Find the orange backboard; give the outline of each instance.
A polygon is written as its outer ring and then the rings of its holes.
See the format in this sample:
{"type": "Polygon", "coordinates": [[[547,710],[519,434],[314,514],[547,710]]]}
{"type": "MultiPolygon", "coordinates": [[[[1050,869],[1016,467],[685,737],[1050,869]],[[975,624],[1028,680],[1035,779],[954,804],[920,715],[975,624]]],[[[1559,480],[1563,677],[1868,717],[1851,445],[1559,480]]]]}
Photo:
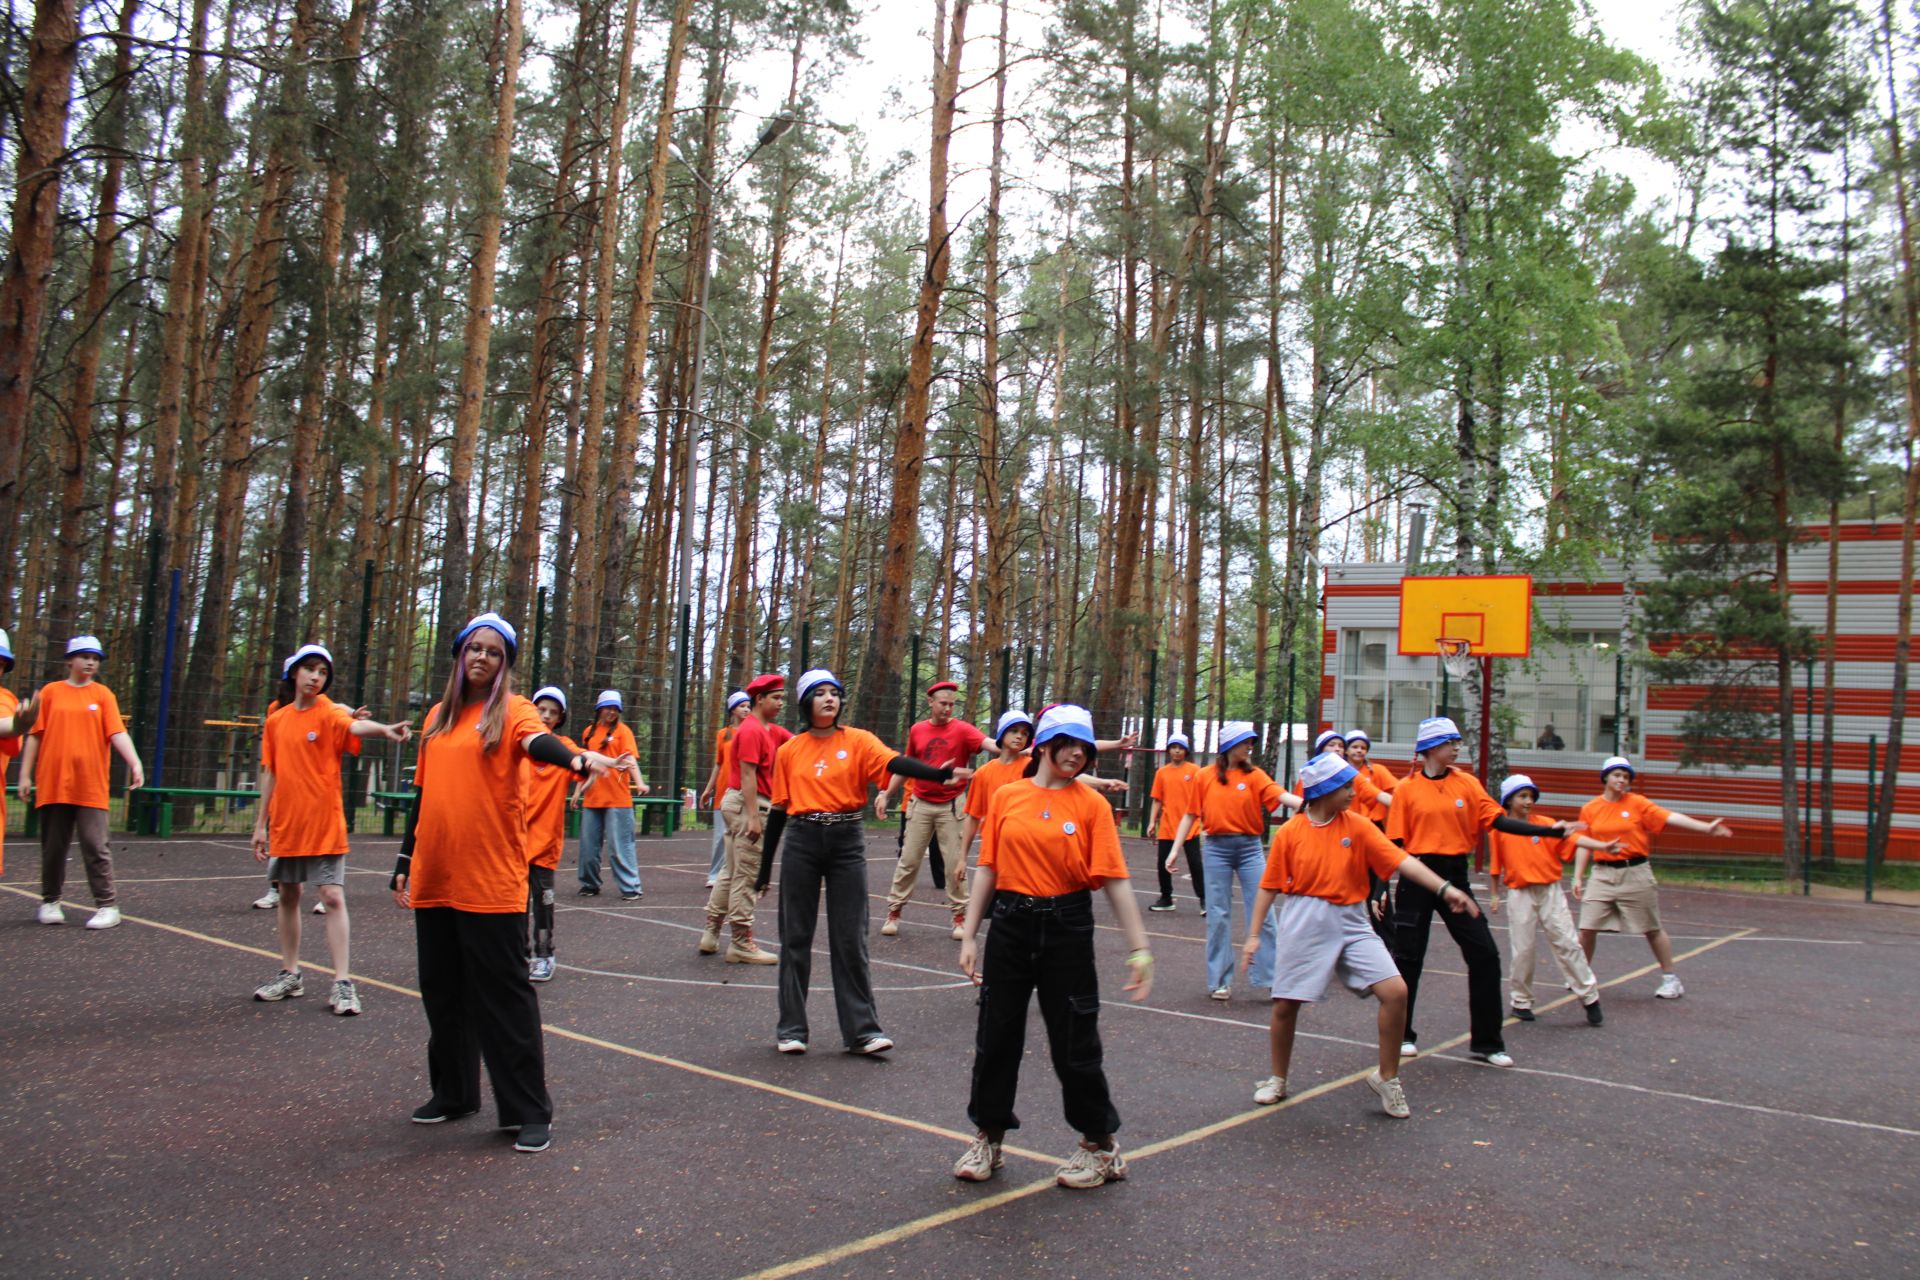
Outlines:
{"type": "Polygon", "coordinates": [[[1485,575],[1481,576],[1409,577],[1401,579],[1398,652],[1402,655],[1433,655],[1442,640],[1468,642],[1472,657],[1526,657],[1530,655],[1532,578],[1527,575],[1485,575]]]}

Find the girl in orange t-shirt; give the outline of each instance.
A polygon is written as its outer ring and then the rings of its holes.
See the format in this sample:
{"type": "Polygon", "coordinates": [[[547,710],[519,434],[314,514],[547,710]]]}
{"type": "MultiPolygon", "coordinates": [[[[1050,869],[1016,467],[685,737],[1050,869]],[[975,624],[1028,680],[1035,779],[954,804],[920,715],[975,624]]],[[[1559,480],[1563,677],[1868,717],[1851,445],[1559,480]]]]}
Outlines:
{"type": "Polygon", "coordinates": [[[1579,818],[1597,840],[1619,842],[1616,849],[1600,853],[1588,878],[1588,851],[1583,849],[1576,854],[1572,893],[1581,903],[1578,928],[1582,950],[1591,964],[1599,931],[1642,933],[1663,973],[1655,997],[1678,1000],[1685,990],[1675,971],[1671,943],[1660,922],[1656,885],[1648,861],[1651,835],[1669,827],[1726,839],[1733,833],[1723,819],[1700,820],[1667,809],[1631,790],[1635,771],[1629,759],[1615,755],[1602,764],[1603,793],[1583,807],[1579,818]]]}
{"type": "MultiPolygon", "coordinates": [[[[1194,789],[1199,780],[1200,768],[1192,761],[1190,740],[1183,732],[1169,735],[1166,749],[1167,761],[1155,773],[1150,794],[1152,805],[1149,821],[1157,842],[1156,866],[1161,893],[1159,898],[1148,907],[1150,911],[1167,912],[1175,910],[1172,871],[1168,862],[1180,822],[1191,811],[1194,789]]],[[[1204,909],[1205,901],[1203,862],[1198,847],[1186,845],[1185,858],[1196,897],[1204,909]]]]}
{"type": "Polygon", "coordinates": [[[705,887],[711,890],[715,885],[724,866],[726,846],[726,830],[720,807],[730,766],[729,751],[734,731],[751,712],[749,696],[743,691],[736,690],[729,694],[727,701],[727,724],[716,732],[714,742],[714,762],[713,769],[698,798],[699,807],[709,811],[713,828],[709,867],[705,887]]]}
{"type": "Polygon", "coordinates": [[[637,744],[631,730],[622,722],[623,700],[618,690],[603,690],[596,701],[595,721],[583,734],[582,744],[596,753],[628,761],[618,770],[601,775],[575,789],[575,799],[583,808],[577,863],[580,896],[597,896],[600,890],[602,845],[606,845],[613,879],[622,901],[635,901],[644,895],[635,850],[634,796],[647,794],[649,789],[636,764],[637,744]]]}
{"type": "MultiPolygon", "coordinates": [[[[1339,755],[1326,751],[1309,761],[1300,778],[1308,808],[1275,833],[1254,907],[1260,914],[1281,903],[1276,914],[1282,960],[1271,986],[1270,1058],[1272,1074],[1256,1086],[1254,1101],[1264,1106],[1279,1103],[1287,1094],[1287,1080],[1300,1005],[1321,1001],[1336,975],[1352,991],[1377,998],[1378,1066],[1366,1079],[1389,1116],[1406,1119],[1410,1114],[1397,1074],[1409,992],[1386,946],[1372,930],[1365,905],[1371,877],[1389,878],[1395,871],[1443,900],[1450,912],[1479,915],[1470,896],[1394,847],[1368,820],[1349,810],[1357,771],[1339,755]]],[[[1255,964],[1258,940],[1249,938],[1242,954],[1243,969],[1255,964]]]]}
{"type": "Polygon", "coordinates": [[[893,751],[870,732],[838,724],[845,694],[837,676],[824,668],[805,672],[794,686],[800,721],[806,728],[779,746],[774,757],[769,810],[762,835],[763,851],[754,891],[763,893],[770,883],[776,852],[782,856],[778,916],[781,931],[776,1046],[780,1053],[805,1054],[810,1042],[806,1007],[814,938],[824,888],[836,1012],[844,1044],[852,1053],[877,1054],[893,1049],[894,1041],[881,1030],[873,998],[867,949],[868,901],[864,824],[870,788],[883,787],[896,775],[936,782],[966,783],[973,771],[965,766],[934,766],[893,751]],[[783,832],[788,833],[784,852],[779,849],[783,832]]]}
{"type": "Polygon", "coordinates": [[[68,678],[45,686],[34,699],[38,709],[30,736],[22,751],[18,786],[21,800],[36,804],[42,844],[40,924],[64,924],[60,898],[64,890],[68,850],[77,835],[97,910],[85,927],[101,930],[119,925],[108,836],[108,811],[110,800],[110,754],[119,754],[128,768],[128,791],[144,786],[143,767],[111,691],[94,680],[105,653],[97,638],[83,634],[67,641],[68,678]]]}
{"type": "MultiPolygon", "coordinates": [[[[1283,790],[1270,776],[1250,762],[1257,733],[1250,722],[1228,722],[1221,726],[1218,753],[1213,767],[1201,770],[1192,790],[1189,810],[1175,831],[1172,850],[1163,865],[1171,866],[1195,828],[1204,832],[1202,848],[1206,910],[1206,981],[1213,1000],[1229,1000],[1233,967],[1230,920],[1235,882],[1239,884],[1246,913],[1245,930],[1253,935],[1256,917],[1252,913],[1263,858],[1262,839],[1268,815],[1302,807],[1301,798],[1283,790]]],[[[1274,937],[1272,919],[1259,918],[1259,955],[1250,976],[1257,989],[1271,984],[1274,937]]]]}
{"type": "MultiPolygon", "coordinates": [[[[535,761],[528,765],[527,812],[529,843],[528,890],[531,944],[528,959],[530,981],[550,982],[555,972],[553,935],[555,915],[554,876],[564,850],[568,790],[576,778],[571,769],[535,761]]],[[[555,686],[540,688],[531,701],[547,729],[569,752],[579,752],[579,745],[560,733],[568,711],[565,693],[555,686]]]]}
{"type": "Polygon", "coordinates": [[[518,651],[515,629],[495,613],[472,619],[453,639],[454,664],[442,699],[427,713],[416,762],[414,806],[391,884],[395,904],[414,912],[421,998],[429,1026],[428,1061],[432,1098],[412,1113],[413,1122],[432,1125],[478,1112],[481,1061],[486,1062],[502,1127],[519,1130],[515,1150],[535,1153],[549,1147],[552,1104],[546,1089],[539,1005],[526,963],[529,832],[526,807],[528,761],[558,765],[584,777],[627,764],[592,751],[572,752],[548,730],[530,701],[511,692],[510,670],[518,651]]]}
{"type": "Polygon", "coordinates": [[[1000,1165],[1004,1134],[1020,1125],[1014,1110],[1029,1004],[1037,991],[1068,1124],[1082,1135],[1079,1149],[1055,1174],[1059,1186],[1087,1190],[1126,1177],[1127,1167],[1113,1137],[1120,1125],[1105,1075],[1097,1022],[1099,1003],[1091,890],[1102,889],[1128,943],[1130,980],[1123,988],[1138,1002],[1149,996],[1153,961],[1130,885],[1110,802],[1076,781],[1097,755],[1090,714],[1080,707],[1062,704],[1043,713],[1034,735],[1036,749],[1023,778],[997,790],[984,821],[976,883],[963,926],[958,965],[981,989],[968,1114],[978,1132],[953,1169],[957,1179],[986,1182],[1000,1165]],[[989,910],[993,921],[982,956],[975,939],[989,910]]]}
{"type": "Polygon", "coordinates": [[[406,722],[389,725],[355,719],[348,710],[324,696],[332,681],[333,661],[329,650],[312,643],[294,652],[283,665],[277,707],[263,725],[258,814],[252,837],[254,859],[267,864],[267,875],[278,891],[276,908],[281,955],[280,973],[253,992],[256,1000],[274,1002],[305,994],[300,964],[302,885],[311,884],[326,907],[325,929],[335,976],[327,1006],[342,1016],[358,1015],[362,1007],[350,974],[350,932],[344,892],[348,839],[342,802],[341,756],[360,753],[359,738],[380,737],[404,744],[411,734],[406,722]]]}

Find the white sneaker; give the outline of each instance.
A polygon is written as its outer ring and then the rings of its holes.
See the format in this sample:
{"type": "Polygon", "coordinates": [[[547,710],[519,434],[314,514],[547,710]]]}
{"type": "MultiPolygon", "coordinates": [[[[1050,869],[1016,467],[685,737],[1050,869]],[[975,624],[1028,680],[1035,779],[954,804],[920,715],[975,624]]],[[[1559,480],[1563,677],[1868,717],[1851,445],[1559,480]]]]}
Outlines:
{"type": "Polygon", "coordinates": [[[777,1041],[777,1051],[783,1054],[802,1055],[807,1052],[808,1046],[806,1040],[794,1039],[781,1039],[777,1041]]]}
{"type": "Polygon", "coordinates": [[[1403,1119],[1410,1117],[1410,1109],[1406,1101],[1403,1089],[1398,1078],[1384,1079],[1376,1068],[1366,1079],[1367,1086],[1380,1098],[1384,1112],[1391,1117],[1403,1119]]]}
{"type": "Polygon", "coordinates": [[[1056,1185],[1073,1189],[1092,1189],[1110,1182],[1124,1179],[1127,1175],[1127,1166],[1116,1146],[1109,1149],[1100,1149],[1083,1140],[1070,1159],[1056,1171],[1056,1185]]]}
{"type": "Polygon", "coordinates": [[[97,909],[93,916],[86,923],[85,928],[97,930],[113,928],[120,924],[122,920],[121,914],[117,906],[109,905],[97,909]]]}
{"type": "Polygon", "coordinates": [[[1226,986],[1222,986],[1213,990],[1210,994],[1210,998],[1216,1001],[1224,1002],[1230,1000],[1230,988],[1226,986]]]}
{"type": "Polygon", "coordinates": [[[1663,975],[1662,980],[1655,993],[1655,998],[1671,1000],[1681,998],[1686,992],[1676,973],[1668,972],[1663,975]]]}
{"type": "Polygon", "coordinates": [[[327,906],[325,901],[315,903],[312,909],[312,914],[317,915],[327,915],[327,906]]]}
{"type": "Polygon", "coordinates": [[[65,923],[65,917],[61,904],[57,902],[44,902],[39,905],[37,913],[37,922],[43,925],[61,925],[65,923]]]}
{"type": "Polygon", "coordinates": [[[1418,1048],[1415,1042],[1411,1040],[1403,1040],[1400,1046],[1400,1058],[1409,1059],[1418,1055],[1418,1048]]]}
{"type": "Polygon", "coordinates": [[[880,930],[881,936],[898,936],[901,912],[897,910],[890,910],[880,930]]]}
{"type": "Polygon", "coordinates": [[[1275,1105],[1286,1096],[1286,1078],[1278,1076],[1269,1076],[1257,1085],[1252,1098],[1257,1105],[1275,1105]]]}
{"type": "Polygon", "coordinates": [[[251,904],[254,909],[270,910],[277,908],[280,900],[279,890],[275,887],[270,890],[251,904]]]}
{"type": "Polygon", "coordinates": [[[349,979],[340,979],[333,982],[328,1006],[334,1014],[342,1016],[354,1016],[362,1013],[362,1006],[354,983],[349,979]]]}
{"type": "Polygon", "coordinates": [[[1005,1167],[1000,1144],[988,1139],[984,1133],[979,1132],[953,1166],[953,1174],[956,1179],[978,1182],[984,1182],[991,1179],[995,1171],[1005,1167]]]}
{"type": "Polygon", "coordinates": [[[1515,1061],[1510,1054],[1503,1050],[1496,1050],[1488,1053],[1482,1053],[1478,1051],[1470,1051],[1470,1057],[1493,1067],[1508,1068],[1515,1065],[1515,1061]]]}

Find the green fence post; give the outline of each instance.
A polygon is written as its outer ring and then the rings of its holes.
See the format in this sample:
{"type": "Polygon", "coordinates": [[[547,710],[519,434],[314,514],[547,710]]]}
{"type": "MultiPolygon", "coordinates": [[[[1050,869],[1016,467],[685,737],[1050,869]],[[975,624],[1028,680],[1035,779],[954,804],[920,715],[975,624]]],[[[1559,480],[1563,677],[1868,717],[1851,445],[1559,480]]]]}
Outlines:
{"type": "Polygon", "coordinates": [[[910,635],[910,653],[909,676],[902,693],[897,741],[904,744],[911,724],[912,697],[919,684],[919,668],[921,637],[917,632],[910,635]]]}
{"type": "Polygon", "coordinates": [[[537,690],[541,687],[544,661],[544,636],[549,589],[543,586],[538,589],[536,600],[536,613],[534,623],[532,655],[532,687],[537,690]]]}
{"type": "Polygon", "coordinates": [[[799,657],[798,670],[793,673],[795,679],[802,673],[810,668],[811,630],[810,620],[803,620],[800,631],[799,657]]]}
{"type": "MultiPolygon", "coordinates": [[[[366,673],[376,563],[369,559],[363,562],[363,584],[359,631],[356,644],[354,674],[354,706],[367,706],[366,673]]],[[[355,802],[358,788],[358,755],[348,755],[345,760],[342,797],[348,834],[354,833],[357,806],[355,802]]]]}
{"type": "Polygon", "coordinates": [[[1031,714],[1034,703],[1033,676],[1033,671],[1035,652],[1035,646],[1029,645],[1026,650],[1023,686],[1023,698],[1022,709],[1031,714]]]}
{"type": "Polygon", "coordinates": [[[1868,743],[1866,833],[1864,857],[1864,897],[1866,902],[1873,902],[1875,857],[1876,807],[1877,735],[1870,735],[1868,743]]]}
{"type": "Polygon", "coordinates": [[[1294,758],[1293,739],[1291,728],[1293,721],[1297,658],[1297,654],[1289,654],[1287,673],[1287,688],[1284,718],[1282,729],[1285,739],[1284,763],[1282,770],[1282,779],[1292,780],[1294,776],[1294,758]]]}

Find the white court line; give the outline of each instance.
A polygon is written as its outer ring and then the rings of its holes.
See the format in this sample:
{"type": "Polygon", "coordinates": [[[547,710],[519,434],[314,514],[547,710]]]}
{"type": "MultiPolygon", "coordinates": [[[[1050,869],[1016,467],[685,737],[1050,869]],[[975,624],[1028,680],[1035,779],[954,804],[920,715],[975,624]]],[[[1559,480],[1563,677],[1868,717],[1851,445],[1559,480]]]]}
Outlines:
{"type": "MultiPolygon", "coordinates": [[[[1789,1119],[1796,1119],[1920,1138],[1920,1130],[1885,1124],[1817,1114],[1666,1090],[1572,1073],[1516,1066],[1504,1069],[1516,1074],[1527,1074],[1563,1079],[1580,1083],[1713,1106],[1723,1107],[1789,1119]]],[[[1450,1053],[1435,1053],[1433,1057],[1475,1066],[1479,1064],[1450,1053]]]]}

